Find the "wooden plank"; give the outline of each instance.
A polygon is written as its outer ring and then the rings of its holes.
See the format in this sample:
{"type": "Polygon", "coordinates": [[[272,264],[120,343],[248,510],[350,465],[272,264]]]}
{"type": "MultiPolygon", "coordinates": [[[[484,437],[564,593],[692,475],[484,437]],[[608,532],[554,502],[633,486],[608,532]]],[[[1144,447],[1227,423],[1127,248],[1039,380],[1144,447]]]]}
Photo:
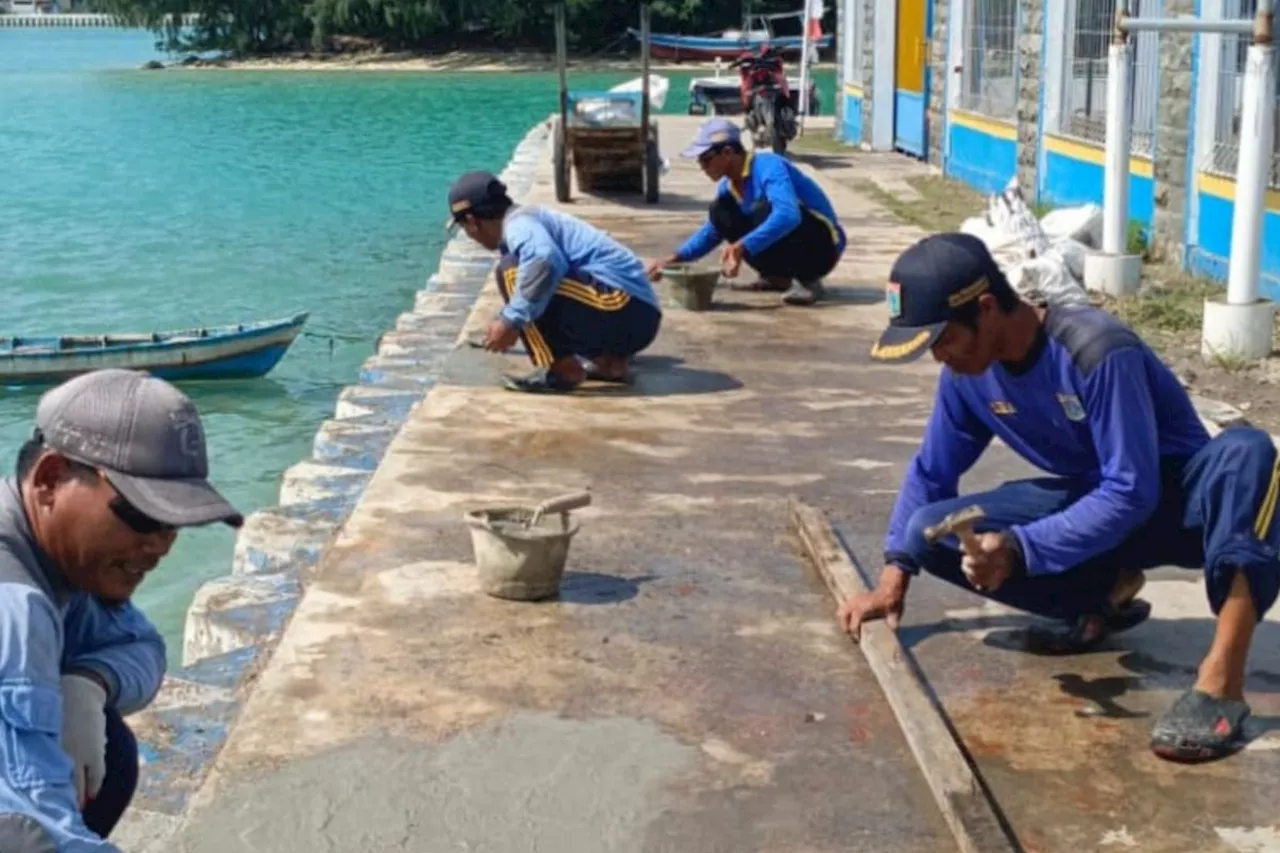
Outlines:
{"type": "MultiPolygon", "coordinates": [[[[987,791],[912,658],[883,620],[862,625],[860,648],[886,696],[910,748],[962,853],[1021,853],[1021,848],[1000,817],[998,807],[987,791]]],[[[868,583],[822,511],[793,498],[790,502],[790,521],[808,556],[822,576],[833,597],[839,602],[868,589],[868,583]]]]}

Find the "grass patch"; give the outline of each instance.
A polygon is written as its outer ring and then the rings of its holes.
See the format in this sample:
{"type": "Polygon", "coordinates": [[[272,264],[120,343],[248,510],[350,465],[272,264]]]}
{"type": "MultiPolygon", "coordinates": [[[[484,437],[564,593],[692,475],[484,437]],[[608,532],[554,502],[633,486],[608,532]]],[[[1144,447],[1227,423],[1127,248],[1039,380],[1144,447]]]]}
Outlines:
{"type": "Polygon", "coordinates": [[[1147,341],[1158,346],[1184,342],[1189,337],[1198,336],[1202,328],[1203,316],[1203,304],[1206,298],[1222,292],[1221,285],[1206,278],[1190,274],[1173,265],[1156,263],[1144,266],[1142,285],[1138,293],[1128,297],[1107,299],[1103,306],[1132,328],[1147,341]]]}
{"type": "Polygon", "coordinates": [[[856,146],[835,138],[826,130],[806,130],[803,136],[798,136],[788,144],[788,150],[800,154],[826,154],[855,155],[860,153],[860,149],[856,146]]]}
{"type": "Polygon", "coordinates": [[[905,178],[905,181],[919,193],[920,199],[904,199],[889,193],[871,181],[863,180],[856,181],[856,188],[899,218],[924,230],[934,232],[957,230],[965,219],[981,214],[985,207],[985,197],[967,186],[940,176],[905,178]]]}

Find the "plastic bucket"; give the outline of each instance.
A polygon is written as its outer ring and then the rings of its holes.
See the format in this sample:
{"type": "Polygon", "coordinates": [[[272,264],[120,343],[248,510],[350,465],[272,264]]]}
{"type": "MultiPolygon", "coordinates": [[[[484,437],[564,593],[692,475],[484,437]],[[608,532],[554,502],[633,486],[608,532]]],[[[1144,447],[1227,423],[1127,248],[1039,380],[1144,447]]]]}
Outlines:
{"type": "Polygon", "coordinates": [[[704,311],[710,308],[714,300],[714,291],[720,277],[720,270],[700,268],[682,264],[664,267],[662,274],[668,293],[672,300],[686,309],[694,311],[704,311]]]}
{"type": "Polygon", "coordinates": [[[485,593],[498,598],[525,601],[534,601],[554,597],[559,591],[570,543],[580,526],[566,513],[549,513],[542,516],[536,527],[525,526],[534,513],[531,509],[519,507],[504,507],[470,512],[464,517],[471,533],[474,556],[478,570],[480,586],[485,593]]]}

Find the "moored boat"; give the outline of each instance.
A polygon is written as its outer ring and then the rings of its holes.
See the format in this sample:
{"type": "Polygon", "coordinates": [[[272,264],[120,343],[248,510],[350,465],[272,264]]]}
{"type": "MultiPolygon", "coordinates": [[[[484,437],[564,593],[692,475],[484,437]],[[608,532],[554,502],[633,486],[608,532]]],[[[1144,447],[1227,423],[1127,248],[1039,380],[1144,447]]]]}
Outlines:
{"type": "Polygon", "coordinates": [[[55,383],[85,372],[103,368],[139,369],[168,380],[244,379],[264,376],[277,365],[309,319],[309,312],[301,312],[285,318],[240,324],[135,334],[0,337],[0,385],[13,386],[55,383]]]}
{"type": "MultiPolygon", "coordinates": [[[[773,24],[775,20],[803,17],[804,12],[761,15],[747,15],[742,28],[725,30],[703,35],[690,35],[666,33],[650,33],[651,57],[672,60],[709,61],[717,59],[730,60],[747,51],[756,51],[765,44],[785,55],[799,55],[803,49],[805,40],[803,34],[782,36],[775,35],[773,24]]],[[[833,35],[818,33],[810,42],[812,50],[826,50],[832,45],[833,35]]],[[[628,33],[639,41],[640,35],[638,29],[628,27],[628,33]]]]}

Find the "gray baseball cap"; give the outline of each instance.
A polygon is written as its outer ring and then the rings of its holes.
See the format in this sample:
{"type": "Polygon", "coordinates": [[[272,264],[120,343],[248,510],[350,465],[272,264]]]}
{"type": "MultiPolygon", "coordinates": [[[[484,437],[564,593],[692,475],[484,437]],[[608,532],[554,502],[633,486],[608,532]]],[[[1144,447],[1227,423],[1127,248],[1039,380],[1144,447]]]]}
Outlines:
{"type": "Polygon", "coordinates": [[[122,497],[147,516],[172,526],[198,526],[220,521],[239,528],[244,518],[208,481],[208,461],[203,427],[193,401],[169,383],[141,372],[119,369],[102,369],[75,377],[43,394],[36,409],[35,427],[45,445],[71,459],[100,469],[122,497]]]}

